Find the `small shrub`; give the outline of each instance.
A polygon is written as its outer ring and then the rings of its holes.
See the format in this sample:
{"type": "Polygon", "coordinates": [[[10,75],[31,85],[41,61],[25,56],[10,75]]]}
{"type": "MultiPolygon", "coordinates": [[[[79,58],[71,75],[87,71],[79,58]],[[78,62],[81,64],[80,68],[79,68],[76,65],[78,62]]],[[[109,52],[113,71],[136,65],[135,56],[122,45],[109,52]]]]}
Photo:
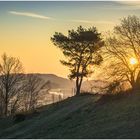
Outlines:
{"type": "Polygon", "coordinates": [[[41,113],[39,111],[35,110],[34,110],[32,114],[33,116],[37,116],[41,113]]]}
{"type": "Polygon", "coordinates": [[[23,114],[17,114],[13,116],[13,119],[14,123],[18,123],[24,121],[26,118],[27,117],[23,114]]]}
{"type": "Polygon", "coordinates": [[[78,95],[80,96],[89,95],[95,95],[93,93],[89,92],[82,92],[78,95]]]}

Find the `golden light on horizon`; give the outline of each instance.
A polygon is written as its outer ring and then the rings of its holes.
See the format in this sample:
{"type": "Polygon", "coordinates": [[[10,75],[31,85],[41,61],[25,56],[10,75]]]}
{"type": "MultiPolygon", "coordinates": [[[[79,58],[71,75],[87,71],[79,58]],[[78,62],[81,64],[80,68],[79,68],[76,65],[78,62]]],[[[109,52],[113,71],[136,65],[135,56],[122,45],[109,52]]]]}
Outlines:
{"type": "Polygon", "coordinates": [[[131,57],[130,60],[129,60],[131,65],[134,65],[138,63],[137,59],[133,57],[131,57]]]}

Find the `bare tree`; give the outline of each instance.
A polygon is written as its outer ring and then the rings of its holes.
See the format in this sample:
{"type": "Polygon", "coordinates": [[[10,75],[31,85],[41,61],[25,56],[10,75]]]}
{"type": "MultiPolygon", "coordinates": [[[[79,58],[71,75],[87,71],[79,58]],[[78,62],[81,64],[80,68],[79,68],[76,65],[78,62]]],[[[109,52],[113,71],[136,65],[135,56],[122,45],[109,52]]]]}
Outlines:
{"type": "Polygon", "coordinates": [[[11,57],[6,55],[7,54],[3,54],[2,57],[2,62],[0,64],[0,88],[1,98],[3,102],[4,115],[8,115],[8,107],[10,100],[17,96],[19,94],[22,89],[22,85],[23,75],[22,76],[23,69],[22,65],[18,58],[11,57]]]}
{"type": "Polygon", "coordinates": [[[116,81],[123,82],[125,81],[129,83],[133,89],[137,89],[139,87],[140,81],[140,20],[138,17],[134,16],[128,16],[127,18],[123,18],[121,21],[120,25],[118,25],[114,28],[114,32],[106,41],[106,47],[104,51],[103,49],[104,55],[105,53],[106,66],[109,66],[106,68],[106,72],[109,71],[109,73],[107,73],[112,79],[116,81]],[[131,65],[130,59],[132,58],[134,62],[131,65]]]}
{"type": "Polygon", "coordinates": [[[14,115],[16,113],[22,110],[22,103],[24,102],[23,98],[24,94],[24,87],[25,89],[24,80],[25,80],[24,78],[22,85],[23,83],[21,90],[22,91],[18,91],[20,92],[14,96],[10,101],[9,103],[10,109],[10,114],[14,115]]]}
{"type": "Polygon", "coordinates": [[[0,91],[0,116],[3,115],[4,102],[3,98],[2,97],[2,93],[0,91]]]}
{"type": "Polygon", "coordinates": [[[25,107],[26,111],[29,110],[34,110],[36,108],[38,99],[39,99],[39,93],[42,89],[46,88],[48,90],[50,89],[49,84],[51,82],[47,81],[47,82],[44,81],[36,75],[32,74],[27,74],[26,77],[26,84],[25,88],[24,92],[25,91],[24,95],[25,107]]]}

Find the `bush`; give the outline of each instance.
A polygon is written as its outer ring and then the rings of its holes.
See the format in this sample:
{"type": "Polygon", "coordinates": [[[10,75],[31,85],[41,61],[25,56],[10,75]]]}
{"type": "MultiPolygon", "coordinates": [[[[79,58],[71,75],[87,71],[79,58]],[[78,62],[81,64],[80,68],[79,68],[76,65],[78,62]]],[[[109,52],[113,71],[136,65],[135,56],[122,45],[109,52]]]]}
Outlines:
{"type": "Polygon", "coordinates": [[[14,123],[18,123],[24,121],[26,118],[27,117],[23,114],[17,114],[13,116],[13,119],[14,123]]]}
{"type": "Polygon", "coordinates": [[[95,93],[88,92],[84,91],[86,92],[82,92],[78,95],[80,96],[89,95],[95,95],[95,93]]]}
{"type": "Polygon", "coordinates": [[[39,115],[40,113],[36,110],[34,110],[32,114],[35,115],[39,115]]]}

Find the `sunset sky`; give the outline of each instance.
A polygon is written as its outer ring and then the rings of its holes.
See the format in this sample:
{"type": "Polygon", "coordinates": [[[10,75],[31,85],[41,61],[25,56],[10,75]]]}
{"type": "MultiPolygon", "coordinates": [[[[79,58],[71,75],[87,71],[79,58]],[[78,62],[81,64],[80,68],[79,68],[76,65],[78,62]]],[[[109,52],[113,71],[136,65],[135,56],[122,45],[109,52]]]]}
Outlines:
{"type": "Polygon", "coordinates": [[[63,58],[63,56],[59,49],[54,46],[50,40],[50,39],[56,31],[66,34],[69,29],[76,29],[80,25],[87,27],[96,26],[100,32],[104,32],[110,30],[112,30],[115,25],[118,24],[120,19],[129,15],[134,15],[139,16],[140,10],[140,2],[107,2],[94,2],[96,1],[88,2],[42,2],[2,2],[1,0],[0,5],[0,56],[5,52],[9,55],[19,57],[23,64],[26,73],[30,72],[37,73],[51,73],[55,74],[59,76],[67,77],[68,73],[68,69],[60,64],[59,60],[63,58]]]}

